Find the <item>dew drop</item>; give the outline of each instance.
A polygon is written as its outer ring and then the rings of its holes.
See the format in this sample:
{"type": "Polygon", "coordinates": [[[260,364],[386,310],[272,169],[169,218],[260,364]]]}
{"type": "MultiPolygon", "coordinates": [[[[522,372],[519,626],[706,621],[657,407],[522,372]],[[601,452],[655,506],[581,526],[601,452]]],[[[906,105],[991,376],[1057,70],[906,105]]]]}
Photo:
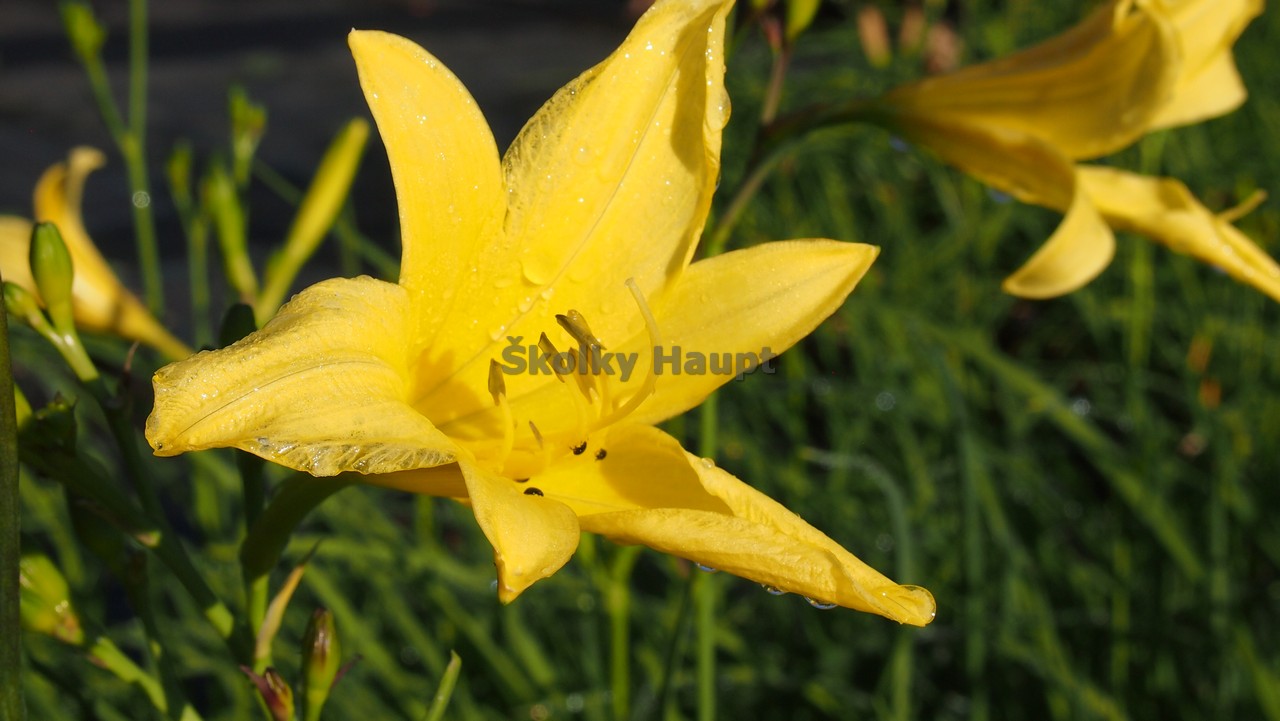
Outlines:
{"type": "Polygon", "coordinates": [[[816,599],[805,596],[805,600],[813,607],[820,610],[829,610],[836,607],[838,604],[820,601],[816,599]]]}
{"type": "Polygon", "coordinates": [[[784,595],[788,592],[779,588],[766,584],[761,584],[761,586],[765,591],[771,595],[778,596],[784,595]]]}
{"type": "Polygon", "coordinates": [[[522,273],[525,280],[532,285],[544,285],[550,280],[551,270],[547,261],[533,256],[529,256],[521,260],[522,273]]]}
{"type": "Polygon", "coordinates": [[[489,332],[490,339],[497,342],[505,331],[507,327],[505,324],[502,324],[497,327],[489,332]]]}
{"type": "Polygon", "coordinates": [[[707,573],[718,573],[719,569],[699,563],[695,563],[696,568],[700,571],[707,573]]]}
{"type": "Polygon", "coordinates": [[[493,285],[496,288],[500,289],[509,287],[514,284],[515,280],[509,276],[501,277],[494,280],[493,285]]]}
{"type": "Polygon", "coordinates": [[[705,458],[700,459],[700,462],[703,467],[707,469],[711,469],[715,468],[715,463],[713,459],[703,457],[705,458]]]}
{"type": "Polygon", "coordinates": [[[532,308],[534,301],[533,296],[525,296],[518,304],[518,309],[520,313],[526,313],[532,308]]]}

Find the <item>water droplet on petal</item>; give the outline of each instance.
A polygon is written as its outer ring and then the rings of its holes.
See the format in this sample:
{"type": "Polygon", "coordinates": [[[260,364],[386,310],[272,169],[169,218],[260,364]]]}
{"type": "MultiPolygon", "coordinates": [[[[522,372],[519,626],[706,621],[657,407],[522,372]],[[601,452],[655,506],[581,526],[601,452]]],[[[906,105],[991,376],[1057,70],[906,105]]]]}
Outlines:
{"type": "Polygon", "coordinates": [[[699,563],[695,563],[696,568],[700,571],[707,573],[717,573],[720,571],[718,569],[699,563]]]}
{"type": "Polygon", "coordinates": [[[820,601],[816,599],[805,596],[805,600],[813,607],[820,610],[828,610],[836,607],[838,604],[820,601]]]}
{"type": "Polygon", "coordinates": [[[702,466],[707,469],[711,469],[715,468],[715,463],[713,459],[704,457],[700,461],[702,466]]]}
{"type": "Polygon", "coordinates": [[[772,595],[779,596],[784,595],[788,592],[779,588],[766,584],[761,584],[761,587],[768,593],[772,595]]]}

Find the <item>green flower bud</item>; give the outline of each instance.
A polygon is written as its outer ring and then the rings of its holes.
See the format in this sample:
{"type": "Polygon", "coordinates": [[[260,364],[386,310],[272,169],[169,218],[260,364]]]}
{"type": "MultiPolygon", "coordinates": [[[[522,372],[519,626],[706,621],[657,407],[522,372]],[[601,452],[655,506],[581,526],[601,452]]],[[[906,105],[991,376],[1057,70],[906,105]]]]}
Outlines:
{"type": "Polygon", "coordinates": [[[36,286],[48,312],[48,316],[59,333],[68,334],[74,330],[72,291],[74,272],[71,256],[57,227],[51,223],[37,223],[34,227],[31,240],[29,255],[31,269],[36,286]]]}
{"type": "Polygon", "coordinates": [[[91,6],[85,2],[66,2],[61,4],[61,12],[64,27],[73,49],[82,62],[87,63],[98,56],[106,38],[106,29],[95,17],[91,6]]]}
{"type": "Polygon", "coordinates": [[[22,321],[42,335],[48,338],[54,336],[54,332],[42,310],[38,300],[28,291],[17,284],[5,281],[3,285],[4,304],[6,312],[12,317],[22,321]]]}
{"type": "Polygon", "coordinates": [[[242,187],[247,184],[254,154],[265,131],[266,121],[266,111],[265,107],[251,101],[242,87],[237,85],[229,89],[229,110],[231,122],[233,176],[237,185],[242,187]]]}
{"type": "Polygon", "coordinates": [[[314,612],[306,629],[302,643],[303,673],[303,695],[305,702],[305,720],[317,721],[340,669],[340,648],[333,614],[325,608],[319,608],[314,612]]]}
{"type": "Polygon", "coordinates": [[[31,554],[22,557],[19,564],[20,604],[21,625],[27,630],[47,635],[70,645],[81,645],[85,638],[79,619],[70,601],[68,584],[56,566],[45,555],[31,554]]]}
{"type": "Polygon", "coordinates": [[[788,43],[793,43],[811,24],[815,18],[820,5],[820,0],[788,0],[786,5],[785,22],[785,35],[788,43]]]}

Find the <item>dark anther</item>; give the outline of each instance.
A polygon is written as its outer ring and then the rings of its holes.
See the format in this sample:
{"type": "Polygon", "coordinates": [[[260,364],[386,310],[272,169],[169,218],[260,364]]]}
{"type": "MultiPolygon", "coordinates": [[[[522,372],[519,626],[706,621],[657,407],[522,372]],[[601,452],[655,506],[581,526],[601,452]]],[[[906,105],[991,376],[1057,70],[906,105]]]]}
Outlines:
{"type": "Polygon", "coordinates": [[[517,478],[513,480],[517,483],[526,483],[531,479],[527,478],[517,478]]]}
{"type": "Polygon", "coordinates": [[[532,496],[544,496],[544,493],[539,489],[535,487],[532,487],[525,489],[524,494],[532,496]]]}
{"type": "Polygon", "coordinates": [[[596,460],[602,460],[606,458],[607,452],[605,449],[601,448],[595,455],[596,460]]]}
{"type": "Polygon", "coordinates": [[[572,448],[574,455],[580,455],[585,452],[588,444],[587,444],[586,440],[579,445],[572,448]]]}

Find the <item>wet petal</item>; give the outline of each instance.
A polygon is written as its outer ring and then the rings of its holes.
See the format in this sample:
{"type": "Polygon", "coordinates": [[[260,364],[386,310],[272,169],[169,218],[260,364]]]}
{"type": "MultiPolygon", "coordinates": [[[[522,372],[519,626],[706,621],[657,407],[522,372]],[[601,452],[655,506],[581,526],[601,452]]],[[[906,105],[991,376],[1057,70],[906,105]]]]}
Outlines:
{"type": "Polygon", "coordinates": [[[882,615],[900,622],[922,626],[934,619],[935,601],[925,589],[895,584],[785,508],[709,462],[686,453],[674,439],[653,427],[626,425],[595,436],[584,453],[564,459],[528,482],[578,512],[583,530],[599,533],[621,543],[637,543],[819,601],[882,615]]]}
{"type": "Polygon", "coordinates": [[[1172,96],[1178,75],[1180,53],[1173,25],[1163,14],[1125,2],[1113,2],[1095,11],[1080,25],[1061,36],[1010,56],[904,86],[888,94],[884,100],[894,113],[1024,132],[1057,146],[1068,158],[1081,159],[1106,155],[1128,145],[1147,132],[1152,118],[1172,96]]]}
{"type": "MultiPolygon", "coordinates": [[[[720,0],[666,0],[651,7],[615,53],[561,90],[531,119],[504,158],[509,208],[502,242],[488,247],[477,265],[480,284],[465,291],[469,300],[456,304],[441,342],[456,353],[457,376],[473,387],[484,380],[489,359],[497,356],[506,335],[536,338],[542,331],[556,332],[553,316],[573,308],[587,315],[600,338],[627,338],[643,327],[624,282],[631,277],[652,298],[687,263],[707,217],[719,168],[720,136],[729,108],[723,85],[723,21],[730,3],[720,0]]],[[[434,417],[467,412],[465,387],[426,385],[422,407],[434,417]]]]}
{"type": "Polygon", "coordinates": [[[266,327],[224,350],[207,351],[159,370],[153,380],[157,399],[146,428],[146,437],[159,456],[215,447],[237,447],[282,465],[321,476],[345,472],[380,473],[452,463],[454,444],[407,403],[410,348],[405,343],[411,323],[407,293],[398,286],[364,277],[324,281],[298,294],[266,327]]]}
{"type": "Polygon", "coordinates": [[[1237,280],[1252,286],[1280,302],[1280,265],[1228,221],[1213,214],[1195,198],[1182,182],[1169,178],[1144,176],[1110,168],[1085,166],[1079,170],[1084,190],[1112,226],[1144,235],[1173,249],[1221,269],[1237,280]]]}
{"type": "Polygon", "coordinates": [[[401,285],[410,291],[414,306],[432,311],[419,313],[418,340],[424,347],[440,328],[460,283],[469,278],[481,245],[499,233],[504,205],[501,171],[495,142],[483,115],[464,86],[439,61],[409,39],[378,31],[351,31],[349,42],[367,101],[377,123],[390,162],[399,206],[402,242],[401,285]]]}
{"type": "Polygon", "coordinates": [[[509,603],[535,582],[552,575],[568,561],[576,550],[580,536],[578,520],[573,511],[564,504],[550,498],[525,493],[530,487],[482,468],[470,456],[459,457],[458,466],[465,480],[469,500],[477,521],[494,549],[498,578],[499,598],[509,603]]]}

